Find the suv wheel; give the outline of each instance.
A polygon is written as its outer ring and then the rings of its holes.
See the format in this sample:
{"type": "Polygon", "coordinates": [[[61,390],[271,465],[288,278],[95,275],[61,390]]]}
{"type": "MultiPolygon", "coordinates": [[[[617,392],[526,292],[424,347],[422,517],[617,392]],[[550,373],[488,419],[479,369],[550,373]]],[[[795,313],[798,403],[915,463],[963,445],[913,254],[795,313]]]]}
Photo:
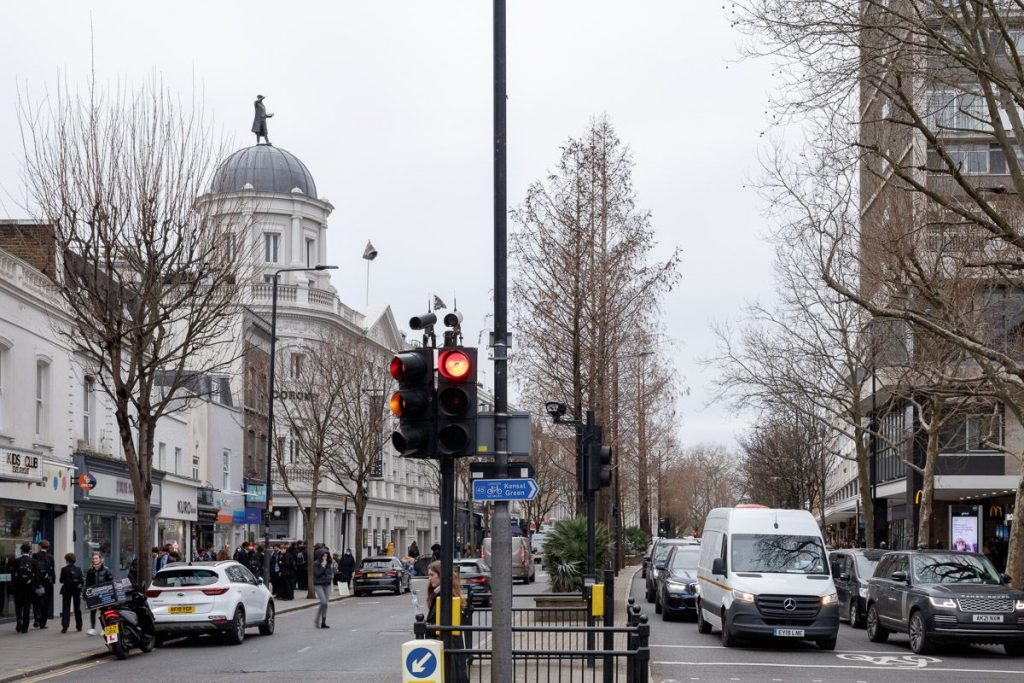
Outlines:
{"type": "Polygon", "coordinates": [[[663,609],[662,604],[660,598],[660,594],[656,594],[655,601],[655,614],[663,614],[663,609]]]}
{"type": "Polygon", "coordinates": [[[869,640],[876,643],[883,643],[887,641],[889,632],[885,627],[880,624],[876,606],[872,603],[868,608],[866,620],[866,627],[869,640]]]}
{"type": "Polygon", "coordinates": [[[229,630],[226,635],[227,641],[232,644],[237,645],[241,644],[245,638],[245,627],[246,629],[244,609],[240,606],[236,608],[229,630]]]}
{"type": "Polygon", "coordinates": [[[911,649],[917,654],[927,654],[931,649],[931,642],[928,635],[925,621],[922,615],[918,610],[911,614],[909,622],[909,636],[911,649]]]}
{"type": "Polygon", "coordinates": [[[259,627],[259,632],[261,635],[268,636],[273,635],[275,628],[275,608],[272,601],[268,601],[264,622],[259,627]]]}

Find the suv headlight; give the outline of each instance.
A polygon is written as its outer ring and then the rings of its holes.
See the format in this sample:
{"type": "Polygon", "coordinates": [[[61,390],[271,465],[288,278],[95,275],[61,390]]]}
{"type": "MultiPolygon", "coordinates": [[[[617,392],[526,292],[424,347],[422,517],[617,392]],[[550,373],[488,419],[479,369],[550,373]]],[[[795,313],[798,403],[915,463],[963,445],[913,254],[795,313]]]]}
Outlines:
{"type": "Polygon", "coordinates": [[[954,599],[950,598],[941,598],[929,597],[929,601],[932,606],[942,608],[956,608],[956,603],[954,599]]]}
{"type": "Polygon", "coordinates": [[[1018,610],[1024,611],[1024,599],[1017,599],[1015,602],[1015,609],[1018,610]]]}
{"type": "Polygon", "coordinates": [[[741,602],[753,603],[755,600],[755,595],[751,593],[734,589],[733,588],[732,593],[734,599],[741,602]]]}
{"type": "Polygon", "coordinates": [[[821,604],[823,607],[837,603],[838,599],[837,593],[831,593],[833,594],[826,595],[821,598],[821,604]]]}

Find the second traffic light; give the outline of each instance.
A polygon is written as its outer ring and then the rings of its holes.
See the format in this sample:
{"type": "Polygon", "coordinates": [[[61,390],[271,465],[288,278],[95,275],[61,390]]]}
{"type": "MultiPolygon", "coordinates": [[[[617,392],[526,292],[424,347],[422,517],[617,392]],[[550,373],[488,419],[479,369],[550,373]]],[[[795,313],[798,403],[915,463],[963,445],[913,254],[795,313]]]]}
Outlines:
{"type": "Polygon", "coordinates": [[[476,424],[478,410],[477,395],[477,348],[455,347],[443,347],[438,355],[437,412],[437,452],[444,455],[459,456],[473,456],[477,453],[476,424]]]}
{"type": "Polygon", "coordinates": [[[611,468],[612,455],[611,448],[597,441],[589,444],[587,448],[586,467],[585,478],[587,491],[595,492],[604,487],[610,486],[612,481],[611,468]]]}
{"type": "Polygon", "coordinates": [[[390,373],[400,386],[390,399],[390,409],[399,420],[399,429],[392,434],[392,445],[403,457],[426,458],[435,456],[436,414],[434,396],[434,351],[431,347],[401,351],[391,360],[390,373]]]}

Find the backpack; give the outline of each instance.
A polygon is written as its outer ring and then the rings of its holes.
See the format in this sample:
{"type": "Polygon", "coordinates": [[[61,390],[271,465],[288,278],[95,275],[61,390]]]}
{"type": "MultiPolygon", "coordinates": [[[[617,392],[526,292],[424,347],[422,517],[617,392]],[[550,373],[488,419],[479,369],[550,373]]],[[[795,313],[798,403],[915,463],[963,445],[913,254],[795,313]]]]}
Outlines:
{"type": "Polygon", "coordinates": [[[71,580],[68,585],[71,590],[76,591],[80,590],[84,584],[84,575],[80,567],[76,565],[71,565],[69,572],[71,580]]]}
{"type": "Polygon", "coordinates": [[[15,588],[25,589],[32,588],[37,584],[37,573],[35,563],[30,557],[22,555],[15,563],[12,579],[15,588]]]}

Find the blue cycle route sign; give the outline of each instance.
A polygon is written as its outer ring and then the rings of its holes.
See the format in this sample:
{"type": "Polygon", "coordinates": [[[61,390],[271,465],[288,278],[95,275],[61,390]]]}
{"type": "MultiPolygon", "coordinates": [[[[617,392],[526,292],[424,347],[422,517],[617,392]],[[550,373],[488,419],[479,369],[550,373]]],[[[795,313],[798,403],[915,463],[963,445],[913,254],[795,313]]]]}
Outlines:
{"type": "Polygon", "coordinates": [[[473,481],[473,501],[510,501],[533,500],[539,491],[539,487],[534,479],[525,478],[521,479],[482,479],[473,481]]]}
{"type": "Polygon", "coordinates": [[[428,648],[420,647],[412,650],[407,657],[405,662],[407,672],[412,676],[418,678],[425,678],[433,675],[437,667],[438,662],[436,654],[428,648]]]}

